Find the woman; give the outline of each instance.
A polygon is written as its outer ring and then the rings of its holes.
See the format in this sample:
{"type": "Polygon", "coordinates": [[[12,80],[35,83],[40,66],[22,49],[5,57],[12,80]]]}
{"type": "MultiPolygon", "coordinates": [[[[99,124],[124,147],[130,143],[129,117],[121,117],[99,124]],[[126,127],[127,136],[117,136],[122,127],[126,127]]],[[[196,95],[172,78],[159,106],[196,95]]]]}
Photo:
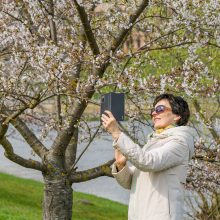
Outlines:
{"type": "Polygon", "coordinates": [[[111,133],[114,140],[113,145],[115,149],[115,163],[113,164],[112,173],[120,185],[125,188],[130,190],[130,196],[128,216],[128,220],[182,220],[184,211],[183,209],[184,201],[183,191],[186,178],[188,162],[192,157],[194,150],[193,128],[186,126],[190,115],[188,104],[180,97],[169,94],[163,94],[156,97],[151,114],[155,130],[149,137],[147,144],[142,148],[136,144],[120,130],[117,122],[110,111],[106,111],[102,116],[103,125],[106,130],[111,133]],[[127,166],[127,161],[131,162],[132,166],[127,166]]]}

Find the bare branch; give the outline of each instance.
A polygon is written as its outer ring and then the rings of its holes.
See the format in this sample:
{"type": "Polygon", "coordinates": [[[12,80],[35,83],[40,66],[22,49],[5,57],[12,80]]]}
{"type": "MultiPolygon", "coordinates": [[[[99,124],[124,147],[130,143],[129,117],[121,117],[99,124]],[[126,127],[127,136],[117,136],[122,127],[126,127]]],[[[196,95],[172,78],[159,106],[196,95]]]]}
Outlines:
{"type": "Polygon", "coordinates": [[[220,96],[217,98],[217,103],[216,103],[217,108],[216,110],[210,118],[211,121],[213,121],[215,118],[218,112],[220,111],[220,96]],[[217,104],[218,104],[218,105],[217,104]]]}
{"type": "Polygon", "coordinates": [[[220,46],[217,44],[213,44],[215,43],[208,42],[207,44],[214,47],[219,48],[220,48],[220,46]]]}
{"type": "Polygon", "coordinates": [[[39,140],[35,135],[28,127],[18,116],[14,117],[11,117],[15,114],[10,115],[10,111],[4,106],[2,109],[2,112],[6,115],[6,118],[2,124],[5,126],[8,126],[9,122],[14,126],[26,141],[37,155],[41,158],[43,158],[45,154],[48,150],[46,148],[39,140]],[[7,114],[8,115],[10,116],[7,117],[7,114]]]}
{"type": "MultiPolygon", "coordinates": [[[[16,4],[20,10],[20,15],[22,16],[23,20],[26,20],[27,22],[28,23],[24,25],[29,29],[29,30],[31,34],[35,34],[37,37],[39,41],[40,42],[41,42],[43,38],[42,37],[38,32],[38,28],[35,26],[31,16],[28,10],[28,5],[27,5],[28,3],[22,0],[18,0],[17,2],[16,0],[16,4]]],[[[23,23],[25,22],[20,21],[23,23]]]]}
{"type": "Polygon", "coordinates": [[[73,135],[67,148],[65,154],[65,166],[66,170],[71,170],[71,167],[74,162],[75,162],[76,154],[78,143],[78,134],[79,130],[77,127],[74,131],[73,135]]]}
{"type": "Polygon", "coordinates": [[[87,13],[86,13],[85,9],[82,5],[78,4],[77,0],[73,0],[74,3],[79,14],[80,18],[81,19],[85,34],[88,41],[91,49],[94,55],[96,56],[101,53],[100,52],[100,51],[91,27],[90,24],[87,13]]]}
{"type": "MultiPolygon", "coordinates": [[[[56,25],[54,21],[54,4],[53,0],[50,0],[49,3],[49,8],[48,12],[49,16],[49,20],[50,32],[51,38],[53,42],[56,46],[58,45],[57,34],[57,30],[56,25]]],[[[58,93],[56,97],[57,116],[58,121],[58,125],[59,125],[57,129],[59,130],[59,129],[62,125],[61,107],[61,96],[59,94],[60,86],[58,80],[56,86],[58,93]]]]}
{"type": "Polygon", "coordinates": [[[129,133],[127,129],[119,122],[118,122],[122,131],[134,142],[136,143],[140,146],[142,146],[141,143],[139,143],[137,139],[129,133]]]}
{"type": "Polygon", "coordinates": [[[1,11],[4,13],[15,20],[16,20],[22,23],[23,24],[24,24],[24,20],[23,22],[20,18],[16,17],[13,15],[5,11],[1,11]]]}
{"type": "Polygon", "coordinates": [[[42,0],[38,0],[39,3],[42,8],[49,14],[49,11],[46,7],[42,2],[42,0]]]}
{"type": "Polygon", "coordinates": [[[157,42],[157,41],[169,36],[174,34],[179,31],[183,30],[183,28],[180,28],[170,31],[169,32],[162,35],[152,40],[146,44],[142,46],[139,48],[138,47],[138,51],[144,50],[148,48],[149,48],[149,46],[156,42],[157,42]]]}
{"type": "Polygon", "coordinates": [[[194,99],[193,102],[193,104],[200,117],[203,121],[206,124],[210,124],[210,126],[208,126],[208,129],[212,135],[215,140],[217,144],[220,144],[220,139],[218,134],[213,127],[213,126],[205,116],[202,111],[200,104],[199,104],[198,100],[194,99]]]}
{"type": "Polygon", "coordinates": [[[10,160],[24,167],[33,169],[41,171],[44,171],[44,167],[43,166],[40,162],[30,159],[29,160],[25,159],[14,153],[13,148],[11,144],[7,139],[8,138],[4,137],[0,140],[0,143],[3,147],[5,150],[5,156],[10,160]]]}
{"type": "Polygon", "coordinates": [[[19,132],[29,145],[33,150],[40,158],[44,158],[45,154],[48,152],[47,148],[43,145],[35,135],[21,119],[17,117],[16,119],[15,119],[11,122],[13,125],[19,132]]]}
{"type": "MultiPolygon", "coordinates": [[[[203,155],[196,155],[192,158],[195,159],[196,157],[196,159],[208,162],[213,163],[217,163],[215,164],[220,165],[220,162],[215,159],[216,158],[216,154],[215,157],[211,158],[208,157],[203,155]]],[[[217,155],[217,152],[216,153],[217,155]]]]}
{"type": "MultiPolygon", "coordinates": [[[[144,46],[132,54],[133,56],[137,54],[139,54],[143,52],[151,51],[160,50],[165,50],[173,48],[182,46],[195,43],[197,42],[191,41],[187,42],[182,42],[180,43],[167,46],[157,47],[151,48],[150,46],[148,47],[149,46],[144,46]]],[[[129,56],[131,56],[130,54],[129,56]]]]}
{"type": "Polygon", "coordinates": [[[49,18],[49,22],[50,28],[51,38],[56,45],[57,45],[57,32],[56,25],[53,19],[54,19],[54,4],[53,0],[50,0],[49,3],[49,13],[50,17],[49,18]]]}
{"type": "Polygon", "coordinates": [[[94,179],[101,176],[107,176],[112,177],[110,165],[111,166],[115,160],[113,159],[104,164],[94,168],[83,171],[76,172],[72,174],[70,178],[71,182],[75,183],[78,182],[84,182],[89,180],[94,179]]]}
{"type": "Polygon", "coordinates": [[[101,126],[101,123],[98,128],[90,139],[89,143],[87,145],[77,159],[70,169],[70,172],[74,169],[76,165],[82,156],[88,148],[94,139],[98,132],[101,126]]]}
{"type": "Polygon", "coordinates": [[[40,102],[40,93],[39,93],[36,98],[32,98],[32,100],[27,104],[22,107],[16,111],[13,112],[7,109],[6,106],[3,106],[1,110],[2,110],[3,114],[4,112],[6,116],[7,115],[7,117],[5,117],[5,119],[3,123],[5,124],[9,124],[11,121],[15,119],[20,115],[27,109],[34,109],[40,102]]]}
{"type": "MultiPolygon", "coordinates": [[[[4,137],[7,132],[8,128],[8,124],[2,123],[0,125],[0,140],[4,137]]],[[[3,121],[4,121],[4,117],[3,120],[0,121],[0,122],[3,121]]]]}
{"type": "Polygon", "coordinates": [[[74,133],[79,120],[83,112],[86,107],[86,103],[85,101],[80,104],[76,106],[72,115],[72,120],[69,125],[68,128],[60,131],[53,144],[53,154],[62,156],[64,153],[74,133]]]}

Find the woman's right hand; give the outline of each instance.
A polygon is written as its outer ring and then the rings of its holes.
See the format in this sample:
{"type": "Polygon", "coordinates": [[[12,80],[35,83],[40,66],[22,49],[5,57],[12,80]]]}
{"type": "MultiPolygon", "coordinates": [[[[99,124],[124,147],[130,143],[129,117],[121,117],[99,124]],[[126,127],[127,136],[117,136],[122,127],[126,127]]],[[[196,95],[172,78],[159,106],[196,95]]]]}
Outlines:
{"type": "Polygon", "coordinates": [[[123,169],[123,168],[126,164],[126,159],[118,149],[115,149],[115,153],[116,165],[119,171],[123,169]]]}

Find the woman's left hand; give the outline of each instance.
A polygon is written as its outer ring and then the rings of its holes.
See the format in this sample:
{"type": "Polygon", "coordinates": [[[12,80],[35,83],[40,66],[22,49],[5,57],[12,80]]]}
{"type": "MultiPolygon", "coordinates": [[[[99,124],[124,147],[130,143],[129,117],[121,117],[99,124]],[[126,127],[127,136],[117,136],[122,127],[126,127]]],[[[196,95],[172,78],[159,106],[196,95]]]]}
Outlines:
{"type": "Polygon", "coordinates": [[[119,128],[119,126],[116,120],[113,115],[110,111],[106,110],[104,115],[103,113],[101,117],[102,123],[104,127],[108,132],[112,134],[113,138],[113,139],[117,139],[119,136],[121,132],[119,128]]]}

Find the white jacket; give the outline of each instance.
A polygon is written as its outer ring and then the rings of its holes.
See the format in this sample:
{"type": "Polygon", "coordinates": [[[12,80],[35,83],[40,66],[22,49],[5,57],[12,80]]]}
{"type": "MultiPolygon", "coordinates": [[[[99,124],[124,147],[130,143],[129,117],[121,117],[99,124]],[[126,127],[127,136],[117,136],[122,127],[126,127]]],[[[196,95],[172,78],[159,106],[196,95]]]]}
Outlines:
{"type": "Polygon", "coordinates": [[[192,157],[194,150],[194,129],[187,126],[181,126],[167,129],[159,134],[153,133],[146,145],[142,148],[136,144],[122,132],[117,140],[113,145],[117,147],[121,152],[133,166],[132,167],[126,166],[118,173],[114,164],[111,171],[113,175],[121,186],[127,189],[130,189],[130,196],[128,216],[129,220],[183,220],[184,190],[184,183],[186,182],[186,178],[188,162],[192,157]]]}

